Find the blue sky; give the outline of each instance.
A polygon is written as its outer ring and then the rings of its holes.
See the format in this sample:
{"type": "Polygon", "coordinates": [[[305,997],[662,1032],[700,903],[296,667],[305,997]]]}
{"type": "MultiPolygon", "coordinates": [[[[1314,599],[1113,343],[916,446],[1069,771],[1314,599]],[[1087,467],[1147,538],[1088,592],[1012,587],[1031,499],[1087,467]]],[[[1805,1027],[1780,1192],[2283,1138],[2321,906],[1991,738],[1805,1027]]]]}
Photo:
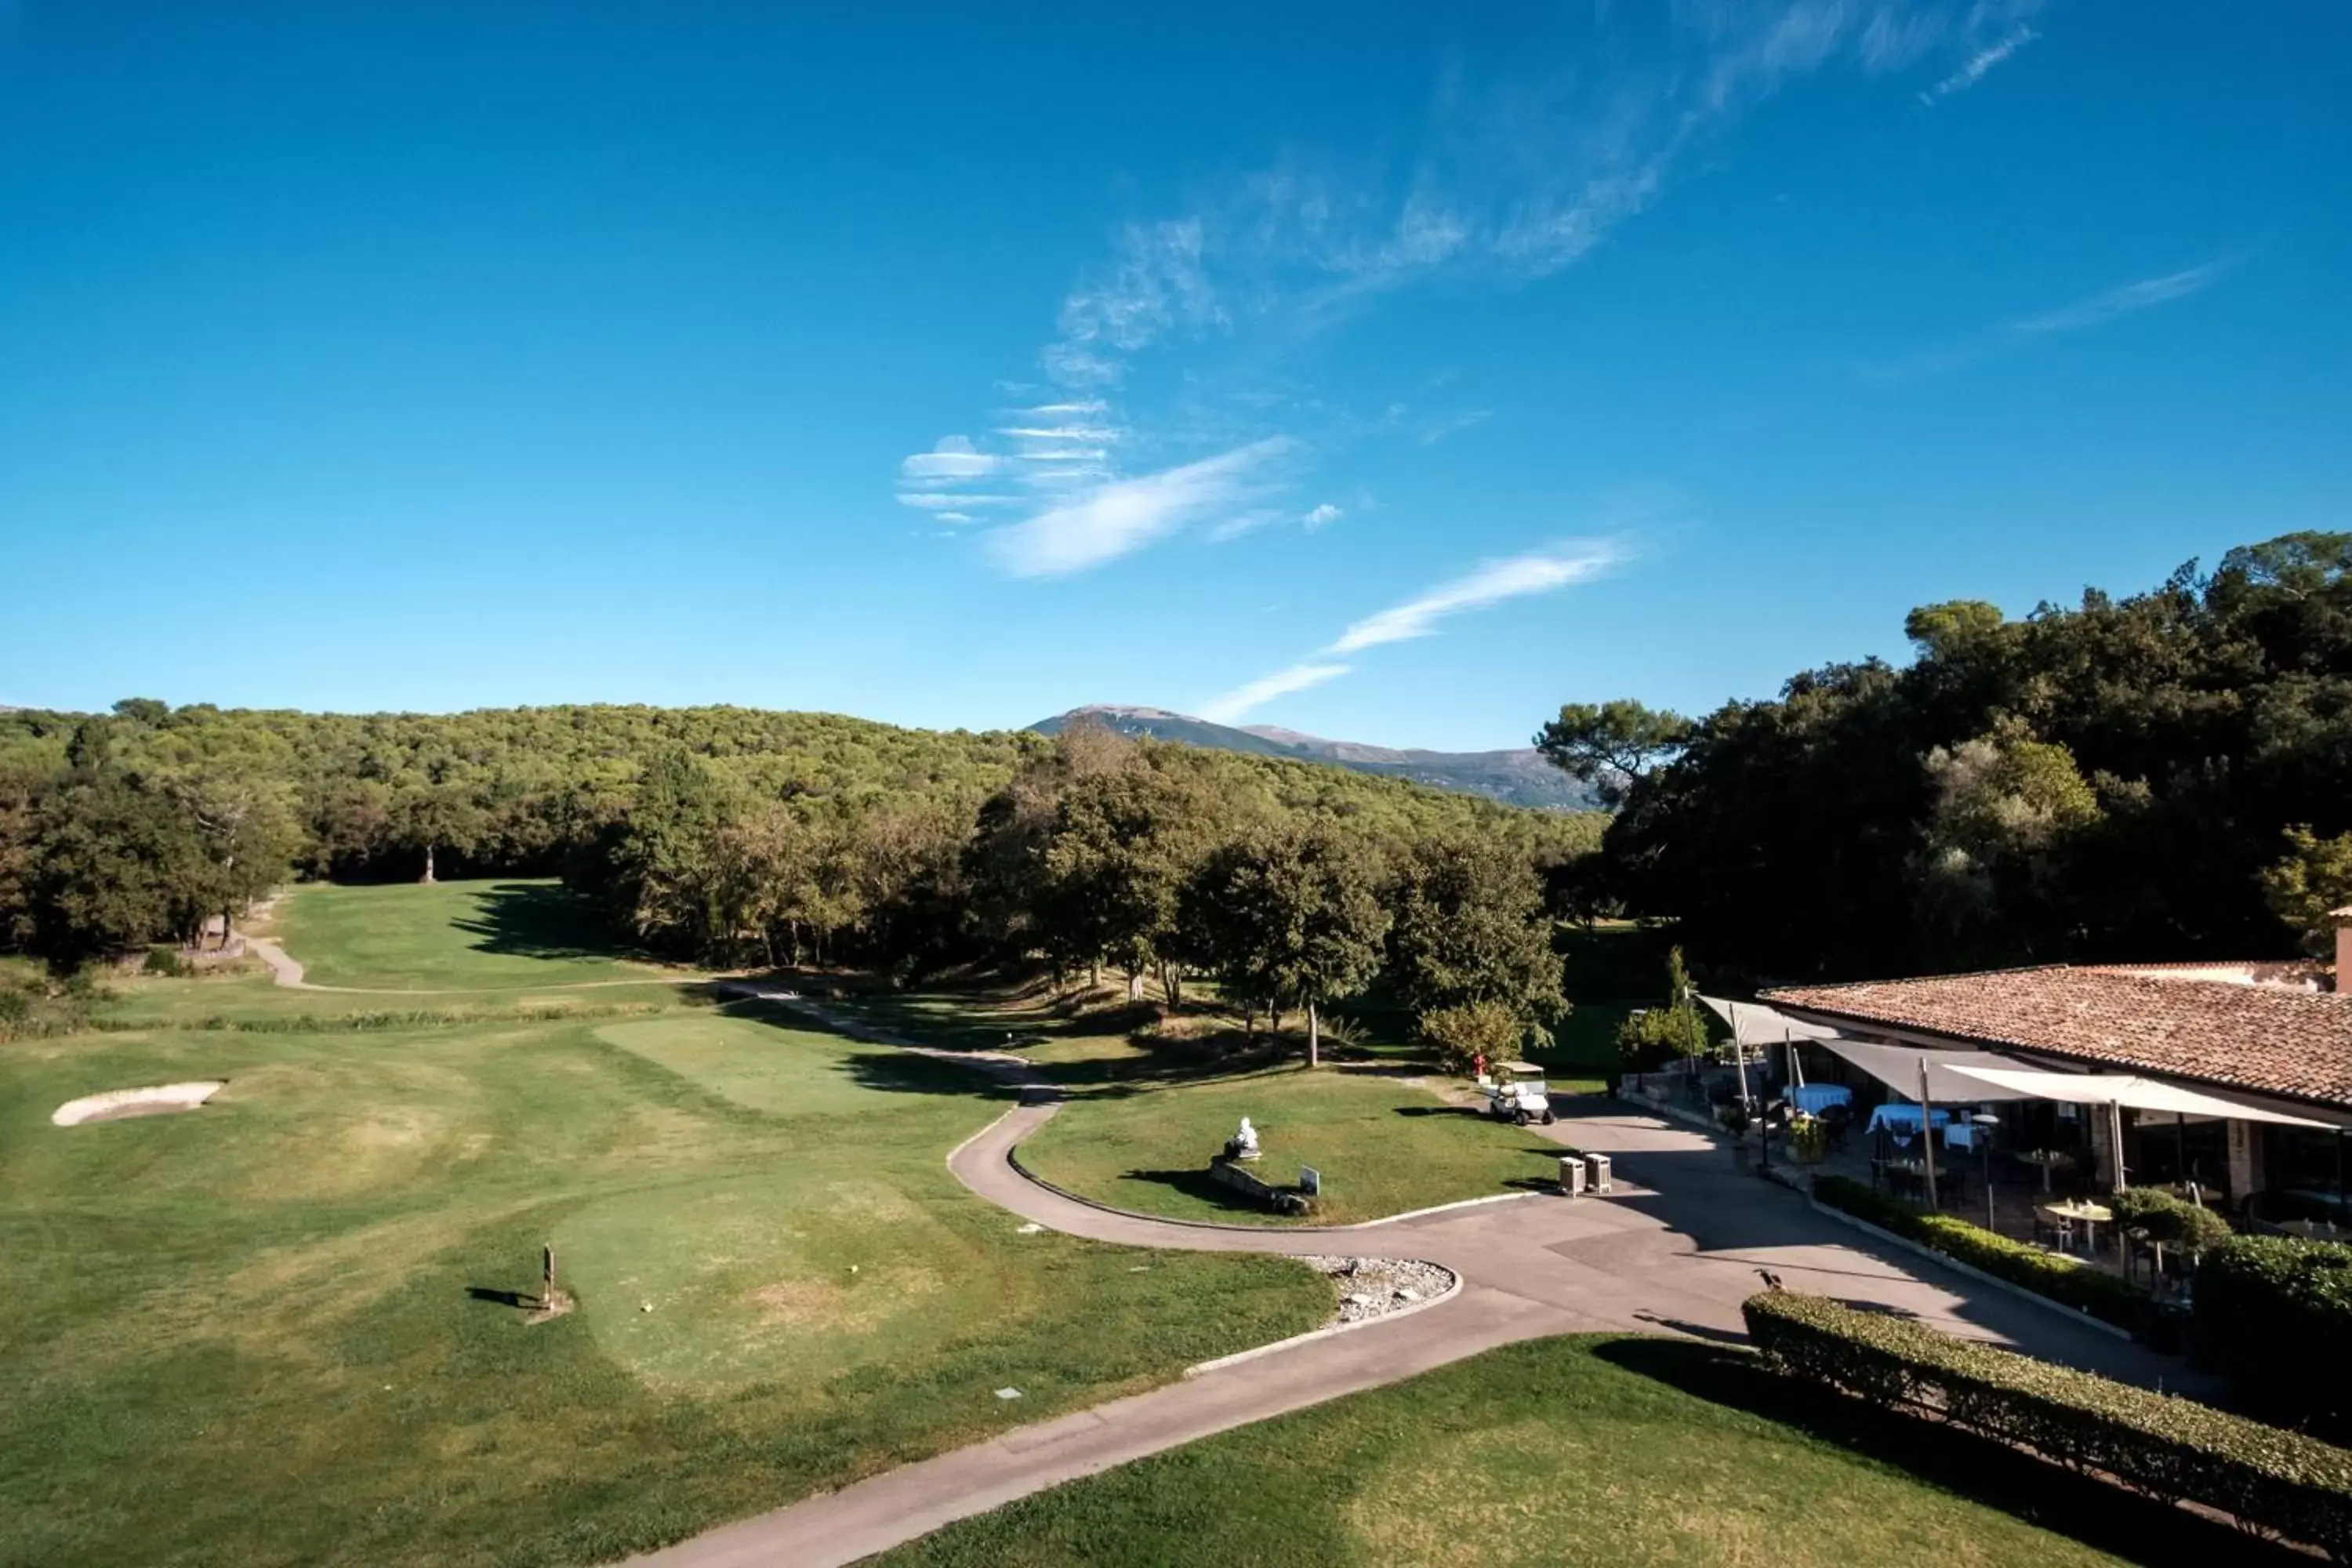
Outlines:
{"type": "Polygon", "coordinates": [[[1989,597],[2015,615],[2292,529],[2351,526],[2352,7],[1846,0],[1667,5],[834,7],[698,4],[0,3],[0,701],[96,708],[121,696],[364,710],[595,700],[814,707],[934,727],[1018,725],[1085,701],[1140,702],[1373,742],[1453,747],[1518,744],[1561,700],[1623,696],[1701,710],[1825,659],[1901,654],[1904,610],[1947,596],[1989,597]]]}

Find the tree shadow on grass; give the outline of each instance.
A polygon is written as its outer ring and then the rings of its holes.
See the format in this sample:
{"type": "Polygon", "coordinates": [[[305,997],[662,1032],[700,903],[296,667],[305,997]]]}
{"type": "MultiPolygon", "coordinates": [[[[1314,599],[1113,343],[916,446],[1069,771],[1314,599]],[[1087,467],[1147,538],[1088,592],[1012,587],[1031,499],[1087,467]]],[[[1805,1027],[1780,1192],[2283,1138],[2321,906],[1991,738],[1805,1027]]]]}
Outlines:
{"type": "Polygon", "coordinates": [[[1486,1112],[1473,1107],[1452,1105],[1404,1105],[1391,1108],[1394,1115],[1411,1118],[1466,1118],[1474,1120],[1486,1119],[1486,1112]]]}
{"type": "Polygon", "coordinates": [[[480,939],[472,944],[476,951],[550,960],[644,959],[650,956],[641,949],[620,941],[589,900],[559,884],[497,883],[476,897],[476,916],[453,922],[457,929],[480,939]]]}
{"type": "Polygon", "coordinates": [[[1204,1168],[1157,1170],[1131,1169],[1121,1173],[1121,1180],[1144,1182],[1164,1186],[1226,1212],[1261,1215],[1270,1212],[1265,1205],[1253,1201],[1239,1191],[1215,1180],[1204,1168]]]}
{"type": "Polygon", "coordinates": [[[1859,1400],[1807,1385],[1771,1372],[1753,1353],[1717,1342],[1629,1338],[1598,1345],[1593,1352],[1601,1360],[1709,1402],[1795,1428],[1811,1437],[2127,1561],[2155,1565],[2197,1563],[2203,1568],[2282,1568],[2312,1561],[2299,1552],[1937,1422],[1882,1410],[1859,1400]]]}

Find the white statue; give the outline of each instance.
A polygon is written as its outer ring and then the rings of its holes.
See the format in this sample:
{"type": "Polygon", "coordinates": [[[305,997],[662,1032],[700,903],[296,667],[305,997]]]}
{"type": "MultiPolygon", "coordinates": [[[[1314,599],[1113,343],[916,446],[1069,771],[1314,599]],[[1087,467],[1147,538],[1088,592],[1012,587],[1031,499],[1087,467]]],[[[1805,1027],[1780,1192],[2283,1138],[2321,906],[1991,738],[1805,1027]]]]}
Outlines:
{"type": "Polygon", "coordinates": [[[1250,1119],[1244,1115],[1241,1120],[1237,1132],[1229,1142],[1228,1154],[1234,1158],[1246,1161],[1259,1159],[1261,1152],[1258,1136],[1250,1119]]]}

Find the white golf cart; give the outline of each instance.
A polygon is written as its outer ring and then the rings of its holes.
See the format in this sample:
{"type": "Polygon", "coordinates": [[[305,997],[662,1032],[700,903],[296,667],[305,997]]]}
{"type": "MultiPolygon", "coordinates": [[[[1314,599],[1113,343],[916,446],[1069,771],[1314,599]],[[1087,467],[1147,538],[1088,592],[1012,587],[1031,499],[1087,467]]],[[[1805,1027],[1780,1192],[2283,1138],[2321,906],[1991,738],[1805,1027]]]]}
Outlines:
{"type": "Polygon", "coordinates": [[[1510,1062],[1496,1065],[1480,1085],[1486,1096],[1488,1115],[1524,1126],[1535,1121],[1549,1125],[1555,1121],[1542,1067],[1525,1062],[1510,1062]]]}

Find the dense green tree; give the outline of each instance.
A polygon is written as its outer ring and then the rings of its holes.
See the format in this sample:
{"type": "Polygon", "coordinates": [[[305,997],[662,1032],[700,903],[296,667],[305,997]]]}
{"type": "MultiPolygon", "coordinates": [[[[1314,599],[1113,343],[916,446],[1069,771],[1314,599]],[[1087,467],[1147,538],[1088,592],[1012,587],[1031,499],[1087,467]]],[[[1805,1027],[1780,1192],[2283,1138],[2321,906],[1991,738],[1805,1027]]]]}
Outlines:
{"type": "Polygon", "coordinates": [[[1902,669],[1872,660],[1794,676],[1774,701],[1732,703],[1697,721],[1680,752],[1632,784],[1605,839],[1606,887],[1638,911],[1674,918],[1695,952],[1758,978],[1838,977],[2034,961],[2260,956],[2283,951],[2294,936],[2266,900],[2263,877],[2290,824],[2323,838],[2352,829],[2352,535],[2302,533],[2230,552],[2210,577],[2187,565],[2152,591],[2121,599],[2095,591],[2011,621],[1969,600],[1924,606],[1906,621],[1917,657],[1902,669]]]}
{"type": "Polygon", "coordinates": [[[459,855],[469,853],[480,840],[486,823],[478,785],[446,764],[436,763],[413,779],[404,780],[392,792],[386,805],[390,838],[420,857],[422,868],[418,880],[429,884],[436,879],[436,856],[442,849],[459,855]]]}
{"type": "Polygon", "coordinates": [[[1447,837],[1422,841],[1406,853],[1393,896],[1394,922],[1390,937],[1391,968],[1404,1000],[1421,1013],[1474,1004],[1495,1004],[1507,1009],[1522,1028],[1557,1017],[1564,1009],[1561,959],[1551,944],[1551,922],[1543,910],[1543,884],[1528,859],[1503,844],[1477,837],[1447,837]]]}
{"type": "Polygon", "coordinates": [[[142,776],[105,768],[80,769],[46,792],[34,811],[29,894],[31,947],[59,968],[73,968],[88,959],[162,942],[193,940],[215,900],[210,859],[196,826],[176,802],[142,776]]]}
{"type": "Polygon", "coordinates": [[[1619,805],[1633,782],[1646,775],[1656,764],[1677,754],[1691,738],[1691,721],[1671,711],[1652,710],[1633,700],[1614,700],[1600,704],[1569,703],[1535,735],[1533,743],[1550,763],[1592,786],[1605,805],[1619,805]]]}
{"type": "MultiPolygon", "coordinates": [[[[2333,958],[2337,924],[2333,911],[2352,905],[2352,832],[2320,839],[2306,826],[2299,825],[2285,831],[2288,855],[2264,870],[2263,878],[2264,891],[2278,917],[2297,933],[2307,953],[2333,958]]],[[[2338,985],[2352,984],[2352,977],[2338,976],[2338,985]]]]}
{"type": "Polygon", "coordinates": [[[1213,961],[1230,994],[1276,1006],[1296,1006],[1305,1011],[1308,1024],[1307,1065],[1319,1066],[1320,1011],[1324,1005],[1360,992],[1379,970],[1391,918],[1381,900],[1381,870],[1377,858],[1364,840],[1324,823],[1262,829],[1223,846],[1207,859],[1193,880],[1189,927],[1215,931],[1213,961]]]}

